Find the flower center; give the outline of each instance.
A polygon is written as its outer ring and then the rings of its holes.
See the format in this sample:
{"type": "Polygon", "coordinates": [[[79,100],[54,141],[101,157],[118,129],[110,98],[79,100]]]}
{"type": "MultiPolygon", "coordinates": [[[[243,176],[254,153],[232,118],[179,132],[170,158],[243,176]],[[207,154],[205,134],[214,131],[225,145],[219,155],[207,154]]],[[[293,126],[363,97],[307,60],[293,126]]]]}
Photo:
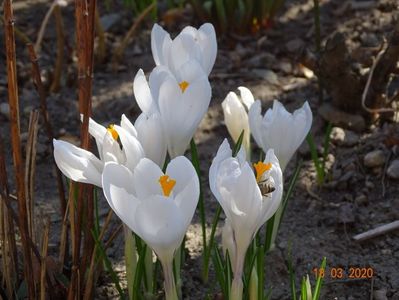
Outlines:
{"type": "Polygon", "coordinates": [[[163,191],[164,196],[170,197],[169,196],[173,189],[176,183],[176,180],[171,179],[168,175],[163,175],[159,177],[159,182],[163,191]]]}
{"type": "Polygon", "coordinates": [[[272,165],[271,163],[264,163],[260,161],[258,163],[254,163],[254,167],[256,172],[256,180],[258,183],[261,179],[263,174],[267,171],[271,169],[272,165]]]}
{"type": "Polygon", "coordinates": [[[107,129],[108,132],[110,133],[114,140],[117,140],[119,136],[118,132],[114,129],[114,125],[112,123],[107,129]]]}
{"type": "Polygon", "coordinates": [[[186,81],[183,81],[179,83],[179,86],[182,92],[184,93],[187,88],[189,85],[190,84],[186,81]]]}

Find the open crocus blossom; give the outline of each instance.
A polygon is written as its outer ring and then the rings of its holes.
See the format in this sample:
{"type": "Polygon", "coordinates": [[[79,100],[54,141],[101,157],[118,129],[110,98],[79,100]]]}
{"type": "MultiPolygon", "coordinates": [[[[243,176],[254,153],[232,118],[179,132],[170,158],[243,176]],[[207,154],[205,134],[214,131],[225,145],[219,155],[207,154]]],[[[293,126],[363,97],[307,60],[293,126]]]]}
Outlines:
{"type": "Polygon", "coordinates": [[[209,23],[205,23],[198,30],[191,26],[185,27],[177,37],[173,41],[169,34],[162,27],[157,24],[154,24],[151,35],[151,46],[154,59],[157,66],[164,66],[171,70],[174,73],[190,60],[197,60],[208,77],[216,60],[217,46],[215,31],[213,25],[209,23]]]}
{"type": "Polygon", "coordinates": [[[223,110],[225,123],[229,133],[236,144],[242,131],[244,130],[243,144],[247,153],[248,159],[250,154],[250,130],[247,111],[248,112],[251,106],[254,102],[254,98],[251,92],[248,88],[244,87],[239,87],[240,97],[238,97],[236,93],[230,91],[222,103],[223,110]]]}
{"type": "Polygon", "coordinates": [[[125,129],[116,125],[110,125],[107,129],[90,118],[89,123],[89,132],[95,138],[100,158],[98,158],[92,153],[84,149],[77,147],[69,142],[53,139],[54,149],[54,157],[57,165],[64,175],[73,180],[79,182],[87,183],[102,187],[101,182],[101,176],[105,162],[112,161],[123,164],[132,171],[140,159],[144,157],[144,152],[142,147],[138,140],[125,129]]]}
{"type": "Polygon", "coordinates": [[[224,141],[218,151],[216,156],[213,161],[209,173],[209,180],[211,190],[223,209],[227,220],[225,226],[225,246],[231,253],[234,260],[232,262],[234,274],[234,278],[231,291],[232,299],[241,299],[243,286],[241,278],[243,270],[243,266],[247,249],[259,228],[275,213],[281,202],[283,188],[282,177],[282,173],[277,159],[272,149],[267,152],[265,160],[254,165],[255,173],[248,162],[246,160],[244,147],[242,147],[236,157],[232,157],[232,152],[226,139],[224,141]],[[235,244],[233,251],[231,244],[235,244]]]}
{"type": "Polygon", "coordinates": [[[157,164],[144,157],[138,164],[133,172],[124,166],[113,162],[105,163],[102,179],[104,194],[111,207],[122,221],[151,247],[157,255],[163,267],[165,278],[165,285],[166,299],[177,299],[172,263],[175,251],[181,244],[194,213],[199,197],[199,179],[192,164],[186,157],[180,156],[171,160],[164,174],[157,164]]]}
{"type": "Polygon", "coordinates": [[[251,107],[249,111],[249,121],[251,132],[258,146],[262,148],[265,153],[270,149],[274,149],[275,154],[279,160],[282,170],[284,170],[290,159],[306,137],[311,127],[312,121],[312,113],[307,100],[300,109],[295,110],[293,113],[289,113],[279,101],[275,100],[273,104],[273,108],[267,110],[264,116],[261,115],[261,103],[258,99],[251,107]]]}
{"type": "Polygon", "coordinates": [[[176,74],[172,74],[165,66],[158,66],[151,72],[148,83],[143,71],[140,69],[136,75],[133,83],[134,93],[137,102],[142,111],[145,115],[150,116],[155,113],[159,114],[163,128],[169,154],[173,158],[184,154],[195,131],[207,110],[211,99],[211,87],[206,75],[197,61],[191,60],[182,65],[178,70],[176,74]]]}

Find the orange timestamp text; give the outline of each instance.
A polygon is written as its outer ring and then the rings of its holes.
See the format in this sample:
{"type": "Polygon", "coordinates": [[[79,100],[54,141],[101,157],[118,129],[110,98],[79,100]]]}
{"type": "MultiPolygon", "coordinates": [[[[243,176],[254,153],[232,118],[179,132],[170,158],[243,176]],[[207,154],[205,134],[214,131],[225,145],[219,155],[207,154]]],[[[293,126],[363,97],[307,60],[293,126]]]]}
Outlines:
{"type": "Polygon", "coordinates": [[[339,267],[332,267],[327,269],[316,267],[312,269],[315,276],[323,278],[326,277],[333,279],[370,279],[375,276],[375,270],[371,267],[351,267],[347,268],[339,267]]]}

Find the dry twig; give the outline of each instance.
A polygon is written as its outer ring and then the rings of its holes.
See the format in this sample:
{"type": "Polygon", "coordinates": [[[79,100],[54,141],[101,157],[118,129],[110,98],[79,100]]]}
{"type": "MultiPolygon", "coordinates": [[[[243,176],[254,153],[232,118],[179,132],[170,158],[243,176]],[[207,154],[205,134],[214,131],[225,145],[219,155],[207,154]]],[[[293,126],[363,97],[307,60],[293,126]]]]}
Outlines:
{"type": "Polygon", "coordinates": [[[389,232],[394,230],[399,229],[399,219],[395,221],[387,224],[382,225],[370,230],[354,236],[353,238],[354,240],[359,242],[364,241],[389,232]]]}

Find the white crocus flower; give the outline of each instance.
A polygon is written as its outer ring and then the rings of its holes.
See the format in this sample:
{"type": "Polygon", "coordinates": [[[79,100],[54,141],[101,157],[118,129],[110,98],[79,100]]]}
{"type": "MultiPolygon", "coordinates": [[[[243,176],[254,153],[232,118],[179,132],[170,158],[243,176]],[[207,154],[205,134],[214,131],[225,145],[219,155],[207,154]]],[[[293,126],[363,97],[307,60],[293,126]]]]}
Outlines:
{"type": "Polygon", "coordinates": [[[173,159],[168,165],[165,174],[161,171],[160,167],[146,157],[141,160],[133,172],[124,166],[112,162],[105,164],[102,180],[104,193],[111,207],[122,221],[151,247],[157,255],[163,267],[165,278],[165,285],[166,299],[177,300],[172,264],[175,251],[181,244],[194,213],[199,197],[199,183],[197,174],[192,164],[187,158],[181,156],[173,159]]]}
{"type": "Polygon", "coordinates": [[[144,152],[142,147],[138,140],[124,128],[116,125],[110,125],[107,129],[90,118],[89,123],[89,133],[95,138],[99,154],[100,159],[90,152],[84,149],[77,147],[69,142],[53,139],[54,149],[54,157],[57,165],[64,175],[73,180],[79,182],[87,183],[102,187],[101,182],[101,176],[105,162],[112,161],[123,164],[132,171],[140,159],[144,157],[144,152]]]}
{"type": "Polygon", "coordinates": [[[241,299],[243,286],[241,278],[243,270],[246,251],[259,228],[275,213],[279,206],[281,201],[283,188],[282,175],[278,160],[274,154],[273,150],[269,150],[266,154],[265,162],[259,162],[254,165],[256,172],[256,176],[250,165],[246,160],[244,148],[241,148],[236,157],[232,157],[232,152],[226,139],[224,141],[218,151],[216,156],[213,161],[209,173],[209,180],[211,190],[223,209],[229,224],[230,224],[234,241],[235,250],[231,251],[234,257],[234,261],[232,261],[234,273],[234,278],[231,291],[232,299],[241,299]]]}
{"type": "Polygon", "coordinates": [[[148,82],[141,68],[135,76],[133,85],[135,98],[140,108],[145,115],[150,116],[155,113],[158,113],[163,127],[169,155],[173,158],[184,154],[196,129],[201,121],[208,108],[211,97],[211,88],[207,77],[199,64],[195,60],[191,60],[182,65],[175,75],[163,66],[158,66],[151,72],[148,82]]]}
{"type": "Polygon", "coordinates": [[[213,25],[209,23],[205,23],[198,30],[190,26],[185,27],[179,35],[173,40],[171,38],[169,34],[162,27],[157,24],[154,24],[151,35],[151,46],[154,59],[157,66],[164,66],[171,70],[174,74],[179,69],[187,62],[191,60],[197,60],[208,77],[216,60],[217,46],[215,31],[213,25]]]}
{"type": "Polygon", "coordinates": [[[159,113],[155,113],[148,115],[141,113],[133,125],[125,115],[122,115],[121,122],[121,127],[127,130],[138,139],[144,150],[145,156],[146,157],[155,162],[158,166],[162,167],[165,161],[167,149],[166,140],[164,134],[160,117],[159,113]]]}
{"type": "Polygon", "coordinates": [[[250,130],[248,118],[248,112],[251,106],[254,102],[254,98],[251,92],[248,88],[244,87],[239,87],[240,97],[238,97],[236,93],[230,91],[222,103],[223,110],[225,123],[229,133],[235,143],[237,143],[239,137],[242,131],[244,130],[243,144],[247,153],[248,161],[250,157],[250,130]]]}
{"type": "Polygon", "coordinates": [[[249,121],[251,132],[258,146],[262,148],[265,153],[270,149],[274,149],[276,155],[279,160],[282,170],[284,170],[290,159],[306,137],[311,127],[312,121],[312,113],[308,103],[306,101],[303,106],[292,113],[289,113],[279,101],[275,100],[273,104],[273,108],[267,110],[264,116],[261,115],[261,103],[258,99],[251,107],[249,111],[249,121]]]}

